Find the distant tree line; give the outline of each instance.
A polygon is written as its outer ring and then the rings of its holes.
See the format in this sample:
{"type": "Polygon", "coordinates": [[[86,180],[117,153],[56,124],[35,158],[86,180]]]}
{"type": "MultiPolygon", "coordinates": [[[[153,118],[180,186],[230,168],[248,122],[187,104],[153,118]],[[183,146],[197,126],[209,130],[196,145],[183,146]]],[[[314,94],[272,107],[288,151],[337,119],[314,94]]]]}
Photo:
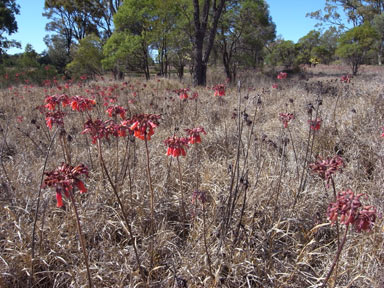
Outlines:
{"type": "Polygon", "coordinates": [[[46,30],[51,33],[44,38],[48,49],[41,54],[36,53],[31,45],[27,45],[24,53],[11,56],[4,53],[11,47],[21,45],[9,38],[18,29],[15,16],[19,13],[19,7],[14,0],[3,0],[0,4],[0,73],[7,75],[11,73],[34,71],[35,77],[57,74],[75,77],[85,74],[91,77],[108,72],[112,72],[116,79],[123,78],[125,73],[141,73],[149,80],[153,73],[166,77],[174,73],[182,80],[186,70],[191,73],[194,85],[205,85],[207,68],[212,65],[222,65],[226,78],[230,81],[235,81],[239,69],[257,69],[265,65],[272,66],[297,67],[303,64],[312,65],[333,63],[337,61],[344,61],[350,65],[352,73],[356,74],[361,64],[382,64],[384,45],[384,1],[340,0],[326,0],[324,9],[309,13],[309,17],[319,20],[319,26],[329,28],[311,31],[296,43],[276,37],[276,28],[270,16],[267,2],[263,0],[45,0],[45,9],[43,15],[49,19],[46,30]],[[344,11],[352,28],[347,29],[341,17],[340,11],[344,11]]]}

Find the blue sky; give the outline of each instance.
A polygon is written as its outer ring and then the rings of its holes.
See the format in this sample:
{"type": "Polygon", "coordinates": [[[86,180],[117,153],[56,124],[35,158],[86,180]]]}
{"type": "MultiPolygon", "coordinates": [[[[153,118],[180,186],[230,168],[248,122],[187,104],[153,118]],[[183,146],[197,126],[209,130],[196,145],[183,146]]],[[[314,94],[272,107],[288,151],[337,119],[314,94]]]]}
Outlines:
{"type": "MultiPolygon", "coordinates": [[[[309,18],[305,17],[306,13],[324,8],[325,0],[267,0],[270,10],[270,14],[277,28],[277,35],[281,35],[286,40],[293,40],[295,43],[300,38],[305,35],[311,30],[315,29],[314,26],[317,22],[309,18]]],[[[20,41],[22,45],[23,49],[9,49],[8,53],[13,54],[23,52],[26,44],[30,43],[37,52],[41,53],[46,47],[43,39],[46,34],[45,27],[47,19],[42,16],[44,4],[44,0],[16,0],[21,9],[20,15],[17,15],[18,28],[18,32],[8,37],[20,41]]]]}

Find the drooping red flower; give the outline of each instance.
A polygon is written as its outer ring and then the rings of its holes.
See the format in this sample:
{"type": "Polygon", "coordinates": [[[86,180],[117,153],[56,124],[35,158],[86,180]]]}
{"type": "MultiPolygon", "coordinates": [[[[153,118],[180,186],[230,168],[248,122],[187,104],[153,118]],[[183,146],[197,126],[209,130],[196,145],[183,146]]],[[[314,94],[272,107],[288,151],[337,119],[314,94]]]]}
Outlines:
{"type": "Polygon", "coordinates": [[[223,84],[218,84],[214,86],[213,89],[215,90],[214,95],[215,96],[225,96],[225,85],[223,84]]]}
{"type": "Polygon", "coordinates": [[[327,215],[332,224],[336,222],[337,219],[340,215],[340,223],[347,226],[351,224],[354,226],[356,231],[358,232],[371,230],[375,221],[377,217],[376,208],[372,206],[364,206],[363,208],[360,199],[364,194],[358,194],[356,195],[350,190],[339,192],[337,196],[336,202],[330,203],[327,210],[327,215]]]}
{"type": "Polygon", "coordinates": [[[57,207],[63,207],[62,197],[62,193],[69,199],[69,193],[73,192],[73,188],[75,187],[82,193],[88,192],[84,184],[78,177],[82,174],[88,176],[88,169],[85,165],[81,164],[76,166],[75,167],[65,163],[62,163],[59,167],[49,172],[45,172],[46,177],[44,180],[43,187],[54,187],[56,191],[57,207]]]}
{"type": "Polygon", "coordinates": [[[178,94],[180,99],[182,100],[187,99],[188,99],[189,95],[188,97],[188,93],[189,89],[187,88],[181,88],[183,89],[178,89],[173,91],[178,94]]]}
{"type": "Polygon", "coordinates": [[[63,95],[58,95],[46,96],[45,101],[46,104],[43,106],[49,110],[54,111],[56,107],[57,104],[58,106],[61,102],[63,107],[67,106],[69,103],[69,97],[65,94],[61,94],[63,95]]]}
{"type": "Polygon", "coordinates": [[[309,168],[313,171],[311,172],[318,174],[321,178],[325,180],[326,182],[327,187],[329,187],[329,183],[331,179],[331,178],[336,172],[341,170],[344,166],[344,164],[343,160],[340,156],[336,155],[336,156],[323,159],[320,156],[317,161],[314,163],[309,164],[309,168]]]}
{"type": "Polygon", "coordinates": [[[384,137],[384,127],[382,127],[382,133],[381,137],[384,137]]]}
{"type": "Polygon", "coordinates": [[[106,111],[109,116],[109,117],[113,117],[117,115],[121,115],[120,116],[124,121],[125,117],[126,109],[120,106],[109,106],[107,110],[106,111]]]}
{"type": "Polygon", "coordinates": [[[92,143],[95,145],[98,139],[102,139],[104,137],[108,138],[109,134],[108,130],[106,128],[105,122],[97,118],[94,122],[91,118],[84,125],[84,130],[80,133],[83,134],[90,134],[92,138],[92,143]]]}
{"type": "Polygon", "coordinates": [[[175,136],[167,138],[164,142],[167,147],[168,147],[167,152],[167,156],[179,157],[180,155],[182,156],[186,156],[186,152],[185,149],[189,147],[188,146],[189,139],[185,137],[180,137],[175,136]]]}
{"type": "Polygon", "coordinates": [[[287,77],[287,73],[283,72],[281,72],[277,75],[277,79],[278,79],[282,80],[280,79],[286,79],[287,77]]]}
{"type": "Polygon", "coordinates": [[[279,87],[278,84],[274,83],[272,86],[272,88],[277,89],[279,87]]]}
{"type": "Polygon", "coordinates": [[[73,111],[78,111],[82,112],[88,110],[88,111],[93,109],[92,108],[96,105],[96,101],[93,99],[86,98],[79,96],[75,96],[71,98],[71,107],[73,111]]]}
{"type": "Polygon", "coordinates": [[[313,120],[308,120],[308,122],[310,125],[310,129],[315,131],[319,130],[321,126],[322,120],[321,118],[317,118],[313,120]]]}
{"type": "Polygon", "coordinates": [[[283,122],[284,128],[287,128],[290,121],[291,120],[295,118],[293,113],[280,113],[279,116],[280,120],[283,122]]]}
{"type": "Polygon", "coordinates": [[[345,83],[350,83],[352,77],[349,75],[344,75],[340,78],[340,82],[345,83]]]}
{"type": "Polygon", "coordinates": [[[159,120],[161,117],[161,115],[155,114],[139,114],[134,116],[129,120],[131,124],[132,123],[129,129],[134,132],[134,136],[142,140],[150,140],[152,135],[154,134],[154,128],[156,128],[159,124],[159,120]]]}
{"type": "Polygon", "coordinates": [[[188,139],[188,144],[202,143],[201,142],[200,132],[201,134],[202,132],[205,136],[207,134],[203,127],[196,127],[198,128],[189,129],[185,129],[186,133],[187,131],[188,139]]]}
{"type": "Polygon", "coordinates": [[[64,119],[65,113],[61,111],[56,111],[54,112],[45,112],[45,118],[46,124],[49,129],[52,129],[53,124],[55,124],[59,126],[63,126],[64,124],[63,117],[64,119]]]}

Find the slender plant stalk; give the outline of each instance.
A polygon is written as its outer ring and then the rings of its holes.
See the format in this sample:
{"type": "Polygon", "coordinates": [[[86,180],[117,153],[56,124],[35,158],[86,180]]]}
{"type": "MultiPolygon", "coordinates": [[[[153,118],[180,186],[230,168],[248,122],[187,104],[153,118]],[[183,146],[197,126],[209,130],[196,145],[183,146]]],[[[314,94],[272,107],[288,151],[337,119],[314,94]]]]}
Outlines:
{"type": "Polygon", "coordinates": [[[212,267],[212,263],[210,255],[208,248],[208,246],[206,234],[207,234],[206,227],[206,214],[205,216],[206,211],[205,207],[205,203],[203,203],[203,234],[205,253],[206,253],[209,269],[210,275],[212,278],[213,279],[215,278],[213,272],[212,267]]]}
{"type": "Polygon", "coordinates": [[[150,191],[150,233],[151,235],[150,246],[151,262],[150,260],[151,266],[152,267],[153,267],[154,257],[154,235],[155,231],[154,206],[154,193],[152,183],[150,167],[149,152],[148,145],[148,141],[146,135],[145,136],[145,145],[146,155],[147,173],[148,183],[150,191]]]}
{"type": "Polygon", "coordinates": [[[180,184],[179,185],[180,192],[181,196],[180,203],[182,211],[183,217],[183,221],[186,221],[186,214],[185,205],[184,192],[182,178],[181,167],[179,159],[179,157],[177,157],[177,161],[179,177],[180,184]]]}
{"type": "MultiPolygon", "coordinates": [[[[32,233],[31,255],[32,260],[31,261],[31,270],[32,280],[33,282],[34,272],[34,268],[35,248],[35,239],[38,216],[40,204],[42,187],[44,179],[44,174],[47,164],[49,155],[56,135],[58,131],[58,129],[56,129],[51,139],[49,146],[47,150],[45,159],[40,183],[37,200],[36,209],[35,213],[33,226],[32,233]]],[[[40,241],[42,240],[41,238],[40,241]]]]}
{"type": "Polygon", "coordinates": [[[72,191],[70,191],[69,194],[76,220],[77,228],[79,236],[81,246],[84,257],[87,272],[88,284],[89,288],[92,288],[92,283],[90,271],[89,267],[88,256],[87,250],[86,250],[84,238],[82,233],[80,221],[78,213],[72,191]]]}
{"type": "Polygon", "coordinates": [[[129,235],[133,241],[133,246],[136,259],[142,278],[143,281],[145,282],[146,277],[141,265],[140,257],[139,256],[138,251],[131,224],[129,220],[128,215],[126,212],[123,204],[118,193],[117,188],[113,182],[113,181],[109,173],[104,161],[102,154],[101,143],[99,138],[98,141],[98,149],[99,155],[100,165],[106,176],[111,186],[119,205],[121,211],[123,215],[123,219],[127,227],[129,235]]]}
{"type": "Polygon", "coordinates": [[[319,288],[323,288],[326,287],[328,281],[331,276],[334,269],[336,265],[337,264],[343,248],[346,241],[349,227],[349,225],[347,225],[345,231],[342,241],[339,246],[334,260],[328,273],[321,287],[319,288]]]}
{"type": "Polygon", "coordinates": [[[294,154],[294,156],[296,164],[296,170],[297,178],[299,178],[299,172],[298,159],[295,147],[294,140],[292,136],[291,130],[290,130],[289,126],[287,127],[289,134],[291,143],[294,154]]]}

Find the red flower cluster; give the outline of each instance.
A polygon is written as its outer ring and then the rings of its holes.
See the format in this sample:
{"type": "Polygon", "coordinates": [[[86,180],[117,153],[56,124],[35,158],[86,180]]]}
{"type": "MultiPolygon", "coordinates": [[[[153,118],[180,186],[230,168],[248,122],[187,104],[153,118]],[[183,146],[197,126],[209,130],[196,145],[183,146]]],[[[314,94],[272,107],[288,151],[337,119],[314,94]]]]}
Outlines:
{"type": "Polygon", "coordinates": [[[91,110],[96,104],[96,101],[92,99],[86,98],[79,96],[75,96],[71,98],[71,106],[73,111],[78,111],[82,112],[87,110],[91,110]]]}
{"type": "Polygon", "coordinates": [[[186,156],[186,152],[185,149],[188,148],[188,143],[189,139],[185,137],[178,137],[174,136],[167,138],[164,142],[166,146],[168,146],[167,152],[167,156],[179,157],[180,155],[185,156],[186,156]]]}
{"type": "Polygon", "coordinates": [[[110,106],[106,111],[110,118],[117,115],[121,115],[120,116],[124,121],[125,117],[126,109],[120,106],[110,106]]]}
{"type": "Polygon", "coordinates": [[[340,78],[340,82],[345,83],[350,83],[352,77],[349,75],[344,75],[340,78]]]}
{"type": "Polygon", "coordinates": [[[384,127],[382,127],[382,133],[381,137],[384,137],[384,127]]]}
{"type": "Polygon", "coordinates": [[[173,91],[178,94],[180,99],[182,100],[187,99],[188,99],[189,95],[188,97],[188,93],[189,89],[187,88],[181,88],[183,89],[178,89],[173,91]]]}
{"type": "Polygon", "coordinates": [[[280,113],[279,116],[280,120],[283,122],[284,128],[287,128],[290,121],[291,120],[295,118],[293,113],[280,113]]]}
{"type": "Polygon", "coordinates": [[[358,194],[356,195],[350,190],[339,192],[335,203],[330,203],[327,212],[328,217],[332,224],[336,222],[336,220],[340,215],[340,223],[347,225],[352,224],[357,232],[372,230],[373,224],[376,220],[377,216],[376,208],[372,206],[365,206],[363,207],[360,201],[360,197],[365,194],[358,194]]]}
{"type": "Polygon", "coordinates": [[[274,83],[272,86],[272,88],[277,89],[278,88],[278,84],[274,83]]]}
{"type": "Polygon", "coordinates": [[[67,95],[63,94],[62,95],[58,95],[46,96],[45,101],[46,104],[43,106],[49,110],[54,111],[56,107],[57,104],[58,106],[61,102],[63,107],[69,105],[69,98],[67,95]]]}
{"type": "Polygon", "coordinates": [[[200,133],[207,134],[203,127],[196,127],[198,128],[188,129],[184,129],[187,133],[187,137],[178,137],[176,136],[170,137],[164,141],[165,145],[168,146],[167,154],[165,155],[169,156],[178,157],[181,156],[179,155],[186,156],[186,150],[184,149],[188,148],[188,144],[192,144],[201,143],[201,140],[200,133]]]}
{"type": "Polygon", "coordinates": [[[343,159],[339,156],[334,156],[333,158],[329,157],[325,159],[319,158],[315,163],[309,164],[309,166],[313,173],[314,173],[318,174],[321,178],[325,180],[326,182],[327,187],[329,187],[329,182],[331,179],[332,175],[343,168],[344,164],[343,159]]]}
{"type": "Polygon", "coordinates": [[[63,126],[64,124],[63,117],[64,119],[65,113],[61,111],[56,111],[54,112],[46,112],[45,114],[45,118],[46,124],[49,129],[52,129],[52,125],[55,124],[59,126],[63,126]]]}
{"type": "Polygon", "coordinates": [[[217,85],[216,85],[212,88],[215,90],[214,95],[215,96],[225,96],[225,85],[223,84],[219,84],[217,85]]]}
{"type": "Polygon", "coordinates": [[[283,72],[281,72],[277,75],[277,79],[278,79],[282,80],[280,79],[286,79],[287,77],[287,73],[283,72]]]}
{"type": "Polygon", "coordinates": [[[63,207],[62,196],[62,192],[68,199],[70,194],[73,190],[73,186],[77,187],[80,191],[80,193],[88,192],[82,181],[77,178],[82,174],[88,175],[88,168],[82,164],[74,167],[68,164],[62,163],[62,165],[55,169],[49,172],[45,172],[46,177],[44,180],[44,187],[53,187],[56,189],[57,207],[63,207]]]}
{"type": "Polygon", "coordinates": [[[200,133],[207,134],[203,127],[196,127],[198,128],[189,129],[185,129],[185,132],[186,130],[188,136],[189,136],[188,140],[188,144],[202,143],[201,142],[201,140],[200,133]]]}
{"type": "Polygon", "coordinates": [[[105,122],[99,119],[94,120],[90,119],[84,124],[84,130],[80,133],[83,134],[89,133],[91,135],[93,144],[97,144],[96,143],[98,139],[102,139],[104,137],[108,138],[109,133],[107,129],[106,128],[105,122]]]}
{"type": "Polygon", "coordinates": [[[154,134],[154,128],[156,128],[159,124],[159,120],[161,117],[161,115],[155,114],[141,114],[133,116],[129,121],[133,124],[129,127],[130,130],[134,132],[134,136],[142,140],[150,140],[152,135],[154,134]]]}
{"type": "Polygon", "coordinates": [[[317,118],[314,120],[308,120],[308,122],[310,125],[310,129],[315,131],[319,130],[321,126],[322,120],[321,118],[317,118]]]}

